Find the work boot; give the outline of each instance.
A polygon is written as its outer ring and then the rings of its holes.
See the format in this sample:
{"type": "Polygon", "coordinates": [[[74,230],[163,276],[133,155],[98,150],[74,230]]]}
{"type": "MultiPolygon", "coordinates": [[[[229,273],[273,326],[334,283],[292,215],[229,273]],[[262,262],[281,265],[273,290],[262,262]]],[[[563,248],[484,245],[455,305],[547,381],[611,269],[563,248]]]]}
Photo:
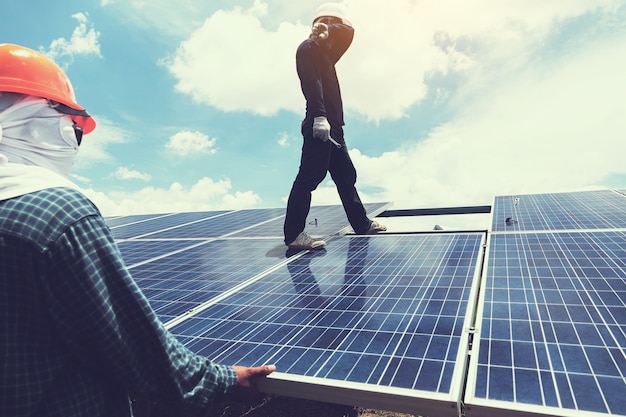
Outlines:
{"type": "Polygon", "coordinates": [[[304,231],[299,234],[295,240],[287,245],[291,249],[307,250],[323,248],[327,243],[323,240],[314,238],[310,236],[304,231]]]}
{"type": "Polygon", "coordinates": [[[383,232],[387,230],[386,226],[383,225],[374,220],[371,223],[369,228],[365,234],[376,234],[380,232],[383,232]]]}

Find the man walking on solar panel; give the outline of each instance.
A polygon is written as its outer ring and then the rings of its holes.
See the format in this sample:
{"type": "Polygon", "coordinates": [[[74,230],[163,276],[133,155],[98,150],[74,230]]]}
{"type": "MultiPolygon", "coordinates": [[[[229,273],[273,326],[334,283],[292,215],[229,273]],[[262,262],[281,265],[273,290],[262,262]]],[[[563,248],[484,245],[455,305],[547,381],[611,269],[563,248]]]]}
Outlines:
{"type": "Polygon", "coordinates": [[[18,45],[0,44],[0,355],[3,363],[0,378],[0,416],[62,416],[66,417],[146,415],[148,411],[173,412],[167,415],[205,415],[213,401],[223,398],[245,399],[256,394],[255,380],[274,371],[274,365],[251,368],[217,364],[188,350],[162,324],[125,266],[120,252],[100,212],[67,178],[83,136],[95,129],[95,120],[76,102],[69,78],[54,62],[39,52],[18,45]]]}
{"type": "Polygon", "coordinates": [[[306,114],[301,126],[301,131],[304,139],[299,170],[291,189],[287,205],[284,227],[285,244],[292,249],[316,249],[326,246],[325,241],[311,237],[304,230],[311,203],[311,194],[323,180],[329,171],[336,186],[350,225],[356,234],[371,234],[385,231],[387,227],[369,219],[355,187],[357,174],[348,152],[343,133],[343,108],[340,88],[335,69],[335,65],[351,44],[354,34],[354,29],[346,17],[345,9],[338,3],[325,3],[317,9],[309,38],[302,42],[296,51],[296,65],[302,91],[306,101],[306,114]]]}

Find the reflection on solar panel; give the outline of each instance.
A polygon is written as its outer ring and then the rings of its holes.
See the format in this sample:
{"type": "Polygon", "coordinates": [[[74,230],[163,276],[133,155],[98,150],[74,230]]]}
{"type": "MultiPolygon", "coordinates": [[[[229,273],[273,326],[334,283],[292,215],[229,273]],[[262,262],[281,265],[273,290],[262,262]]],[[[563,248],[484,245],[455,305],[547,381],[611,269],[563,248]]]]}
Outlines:
{"type": "MultiPolygon", "coordinates": [[[[132,221],[124,222],[119,218],[115,219],[118,226],[113,229],[119,240],[118,245],[133,276],[161,319],[167,322],[196,308],[203,303],[235,287],[276,264],[284,261],[285,247],[281,236],[284,209],[265,209],[225,212],[203,212],[133,217],[132,221]],[[246,235],[248,231],[256,231],[257,238],[246,237],[242,238],[215,239],[220,233],[224,236],[235,236],[246,235]],[[273,224],[276,229],[267,229],[266,224],[273,224]]],[[[328,220],[319,218],[320,233],[331,236],[333,226],[336,232],[346,226],[347,220],[340,206],[312,207],[311,216],[326,215],[328,220]]],[[[373,216],[385,209],[388,203],[366,204],[367,208],[373,216]]]]}
{"type": "MultiPolygon", "coordinates": [[[[250,366],[274,362],[282,373],[311,378],[299,380],[315,385],[321,379],[362,384],[358,396],[370,391],[380,392],[381,388],[396,389],[394,397],[407,397],[407,404],[415,411],[419,407],[448,412],[456,406],[463,369],[454,365],[465,358],[467,314],[471,309],[471,293],[484,234],[450,234],[362,237],[350,237],[339,240],[327,250],[307,253],[274,270],[235,293],[213,304],[171,329],[192,350],[224,363],[235,363],[250,366]]],[[[282,394],[288,394],[289,385],[280,385],[282,394]]]]}
{"type": "MultiPolygon", "coordinates": [[[[386,234],[374,236],[352,236],[341,206],[313,207],[307,220],[307,232],[329,240],[325,251],[287,253],[281,238],[284,209],[243,210],[116,217],[108,220],[131,272],[166,326],[192,350],[224,363],[251,365],[275,362],[279,370],[261,383],[264,392],[432,416],[602,416],[626,414],[626,192],[604,191],[495,197],[490,230],[386,234]]],[[[371,218],[385,211],[389,203],[365,205],[371,218]]]]}
{"type": "MultiPolygon", "coordinates": [[[[130,270],[138,284],[149,300],[162,321],[167,322],[191,310],[233,288],[276,264],[278,259],[267,254],[268,248],[283,244],[280,240],[256,239],[236,240],[185,241],[187,245],[183,250],[131,267],[130,270]]],[[[181,241],[165,241],[161,244],[166,247],[173,243],[180,246],[181,241]]],[[[131,244],[145,245],[146,242],[137,241],[131,244]]]]}
{"type": "Polygon", "coordinates": [[[551,194],[545,194],[497,197],[494,207],[492,231],[546,230],[626,228],[626,199],[618,193],[608,190],[597,191],[551,194]]]}
{"type": "MultiPolygon", "coordinates": [[[[314,236],[325,237],[332,235],[340,231],[348,231],[348,222],[344,211],[341,206],[312,206],[307,219],[305,230],[310,234],[314,236]]],[[[272,220],[237,232],[231,235],[232,237],[269,236],[282,237],[284,217],[283,215],[272,220]]],[[[364,205],[368,213],[381,213],[389,203],[369,203],[364,205]]],[[[279,212],[284,215],[284,208],[279,212]]]]}

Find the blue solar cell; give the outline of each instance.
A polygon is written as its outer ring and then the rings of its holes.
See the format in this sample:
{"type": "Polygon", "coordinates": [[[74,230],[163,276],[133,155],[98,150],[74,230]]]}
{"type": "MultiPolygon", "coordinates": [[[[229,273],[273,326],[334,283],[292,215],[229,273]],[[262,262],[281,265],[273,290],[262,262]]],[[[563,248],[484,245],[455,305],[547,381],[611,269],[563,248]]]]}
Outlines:
{"type": "Polygon", "coordinates": [[[455,364],[465,348],[461,341],[466,323],[470,296],[483,234],[468,233],[456,235],[449,234],[361,237],[346,237],[333,242],[326,250],[311,252],[291,258],[288,263],[218,302],[212,303],[192,317],[172,327],[171,331],[192,349],[221,362],[253,366],[263,363],[275,363],[281,373],[371,384],[373,389],[381,385],[422,390],[450,395],[454,378],[460,375],[455,364]],[[381,259],[394,267],[380,269],[381,259]],[[206,328],[199,330],[206,321],[206,328]]]}
{"type": "Polygon", "coordinates": [[[618,410],[622,410],[626,409],[626,396],[623,395],[623,389],[624,381],[619,379],[613,378],[609,378],[599,377],[598,381],[601,390],[604,394],[610,409],[618,410]]]}
{"type": "Polygon", "coordinates": [[[514,401],[514,396],[513,387],[514,387],[511,369],[510,367],[500,367],[494,366],[489,370],[488,389],[490,398],[497,400],[508,401],[514,401]]]}
{"type": "Polygon", "coordinates": [[[521,369],[515,369],[515,384],[520,387],[516,392],[516,395],[519,401],[529,404],[542,404],[542,393],[540,387],[539,373],[533,370],[521,369]]]}

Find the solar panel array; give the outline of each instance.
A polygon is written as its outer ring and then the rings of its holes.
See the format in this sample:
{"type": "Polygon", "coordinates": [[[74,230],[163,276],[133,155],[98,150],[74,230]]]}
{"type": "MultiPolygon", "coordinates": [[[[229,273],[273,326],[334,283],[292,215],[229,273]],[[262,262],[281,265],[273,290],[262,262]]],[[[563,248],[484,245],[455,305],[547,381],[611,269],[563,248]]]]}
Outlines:
{"type": "MultiPolygon", "coordinates": [[[[190,349],[223,363],[252,366],[273,362],[279,369],[261,385],[265,392],[411,413],[426,416],[503,416],[626,415],[626,194],[607,190],[586,192],[495,197],[490,231],[399,233],[364,236],[352,235],[341,206],[313,207],[307,221],[307,231],[330,242],[325,250],[288,252],[282,241],[283,208],[132,216],[107,219],[131,272],[166,326],[190,349]]],[[[388,203],[365,205],[372,218],[387,209],[388,203]]]]}
{"type": "Polygon", "coordinates": [[[476,327],[477,340],[473,349],[466,398],[466,416],[506,415],[626,415],[626,199],[624,195],[609,190],[586,192],[497,197],[494,204],[492,233],[490,234],[476,327]]]}

